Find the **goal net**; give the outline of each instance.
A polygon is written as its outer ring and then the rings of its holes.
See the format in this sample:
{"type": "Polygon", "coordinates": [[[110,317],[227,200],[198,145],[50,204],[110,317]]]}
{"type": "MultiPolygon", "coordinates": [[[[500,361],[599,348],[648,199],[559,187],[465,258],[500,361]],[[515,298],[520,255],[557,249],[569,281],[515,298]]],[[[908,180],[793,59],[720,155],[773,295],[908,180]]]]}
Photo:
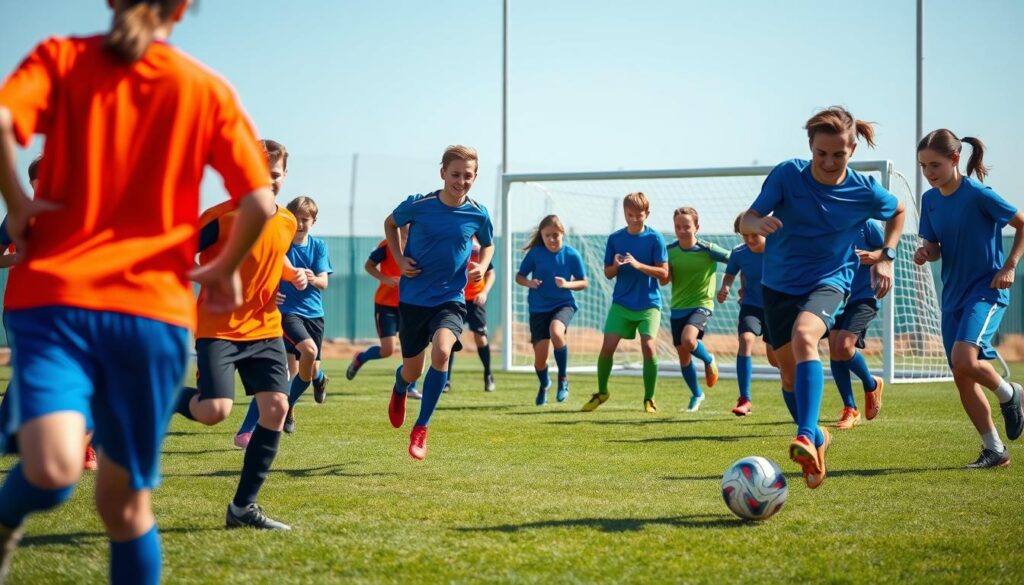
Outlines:
{"type": "MultiPolygon", "coordinates": [[[[502,234],[507,234],[504,265],[509,267],[508,277],[501,280],[505,290],[504,319],[504,367],[509,370],[532,370],[533,350],[529,340],[527,289],[514,283],[514,275],[525,254],[522,247],[543,216],[557,213],[566,228],[565,243],[582,253],[590,285],[575,295],[579,309],[569,329],[570,369],[578,371],[594,370],[601,343],[603,326],[611,301],[614,282],[603,277],[603,261],[607,235],[624,226],[622,198],[631,191],[643,191],[652,203],[648,225],[662,233],[667,243],[674,241],[672,211],[681,206],[695,207],[700,215],[700,238],[730,249],[742,242],[732,229],[736,216],[750,206],[771,166],[733,168],[579,173],[513,174],[503,176],[502,234]]],[[[893,171],[891,161],[852,163],[854,169],[872,176],[901,199],[908,213],[895,264],[895,285],[870,329],[864,354],[875,373],[890,382],[945,380],[950,378],[941,340],[939,303],[935,278],[929,265],[918,267],[911,259],[917,246],[918,206],[905,177],[893,171]]],[[[735,377],[739,279],[729,299],[723,304],[716,303],[704,337],[704,345],[716,356],[722,376],[735,377]]],[[[668,310],[664,310],[656,345],[661,370],[679,373],[677,354],[671,339],[668,310]]],[[[615,356],[616,371],[640,371],[642,362],[638,340],[622,340],[615,356]]],[[[754,353],[754,376],[761,378],[778,376],[765,357],[763,343],[757,342],[754,353]]],[[[670,289],[662,288],[663,308],[669,308],[670,289]]],[[[719,264],[716,285],[720,285],[725,266],[719,264]]],[[[827,357],[827,347],[822,343],[822,357],[827,357]]]]}

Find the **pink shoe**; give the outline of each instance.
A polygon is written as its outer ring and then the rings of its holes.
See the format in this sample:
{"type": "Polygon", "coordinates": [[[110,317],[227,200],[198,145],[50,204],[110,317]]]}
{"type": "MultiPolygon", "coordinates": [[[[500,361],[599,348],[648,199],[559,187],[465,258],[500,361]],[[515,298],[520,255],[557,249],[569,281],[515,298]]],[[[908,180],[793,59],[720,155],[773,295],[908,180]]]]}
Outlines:
{"type": "Polygon", "coordinates": [[[426,438],[428,428],[425,426],[414,426],[411,432],[410,436],[409,455],[418,460],[423,460],[426,455],[426,438]]]}
{"type": "Polygon", "coordinates": [[[246,449],[251,439],[252,434],[251,432],[237,433],[234,438],[234,444],[237,448],[242,449],[246,449]]]}

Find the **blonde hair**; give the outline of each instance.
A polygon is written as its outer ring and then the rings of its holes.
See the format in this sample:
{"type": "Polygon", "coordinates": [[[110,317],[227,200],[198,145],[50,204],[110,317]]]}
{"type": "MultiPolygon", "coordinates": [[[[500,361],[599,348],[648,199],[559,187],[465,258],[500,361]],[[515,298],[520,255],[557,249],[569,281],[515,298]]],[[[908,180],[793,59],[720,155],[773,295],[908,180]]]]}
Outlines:
{"type": "Polygon", "coordinates": [[[314,221],[317,219],[318,207],[315,201],[311,197],[305,196],[299,196],[288,203],[287,208],[291,213],[296,214],[300,211],[304,211],[310,215],[314,221]]]}
{"type": "Polygon", "coordinates": [[[127,63],[134,63],[141,59],[154,40],[156,29],[169,20],[184,0],[154,0],[130,2],[126,0],[117,0],[114,4],[114,14],[111,28],[104,40],[104,48],[110,51],[117,59],[127,63]]]}
{"type": "Polygon", "coordinates": [[[633,192],[626,195],[623,200],[623,208],[631,208],[637,211],[644,212],[649,212],[650,208],[650,204],[648,198],[643,192],[633,192]]]}
{"type": "Polygon", "coordinates": [[[269,167],[272,167],[279,160],[283,160],[283,169],[287,172],[288,152],[284,145],[276,141],[268,139],[263,139],[259,141],[262,150],[267,159],[269,167]]]}
{"type": "Polygon", "coordinates": [[[549,227],[555,227],[563,236],[566,232],[564,227],[557,215],[552,214],[544,217],[538,226],[533,232],[529,238],[526,245],[522,248],[524,252],[543,244],[543,238],[540,232],[549,227]]]}
{"type": "Polygon", "coordinates": [[[447,168],[448,165],[455,160],[461,160],[467,162],[473,162],[479,165],[477,149],[468,146],[460,145],[451,145],[446,148],[441,160],[441,165],[442,169],[447,168]]]}
{"type": "Polygon", "coordinates": [[[853,134],[852,138],[856,141],[856,136],[862,137],[870,147],[874,148],[874,123],[858,120],[848,111],[840,106],[832,106],[817,113],[808,120],[805,125],[809,141],[813,141],[815,135],[819,132],[834,135],[843,135],[849,132],[853,134]]]}

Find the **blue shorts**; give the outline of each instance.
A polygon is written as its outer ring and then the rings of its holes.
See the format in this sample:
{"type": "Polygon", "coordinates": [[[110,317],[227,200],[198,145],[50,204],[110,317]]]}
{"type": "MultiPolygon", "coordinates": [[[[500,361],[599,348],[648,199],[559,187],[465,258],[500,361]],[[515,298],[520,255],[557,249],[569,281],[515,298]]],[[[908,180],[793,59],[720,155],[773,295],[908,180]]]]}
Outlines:
{"type": "Polygon", "coordinates": [[[119,313],[60,306],[51,306],[7,312],[6,319],[11,341],[13,371],[5,433],[16,430],[29,421],[54,413],[71,411],[82,414],[87,428],[95,428],[93,442],[106,456],[129,472],[132,490],[153,489],[160,483],[160,450],[182,383],[188,357],[188,332],[186,328],[146,318],[119,313]]]}
{"type": "Polygon", "coordinates": [[[959,341],[974,345],[979,348],[979,358],[987,360],[995,359],[997,355],[991,344],[992,339],[998,328],[1007,306],[988,300],[973,300],[968,302],[961,308],[954,311],[943,311],[941,325],[944,346],[948,361],[952,367],[951,357],[954,344],[959,341]]]}

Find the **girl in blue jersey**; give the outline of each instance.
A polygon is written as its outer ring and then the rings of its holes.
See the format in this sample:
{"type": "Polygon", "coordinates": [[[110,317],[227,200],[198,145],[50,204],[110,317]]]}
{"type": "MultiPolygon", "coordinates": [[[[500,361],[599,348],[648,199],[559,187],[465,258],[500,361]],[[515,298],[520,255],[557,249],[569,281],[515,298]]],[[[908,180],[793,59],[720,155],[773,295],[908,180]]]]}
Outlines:
{"type": "MultiPolygon", "coordinates": [[[[759,196],[741,220],[741,232],[767,236],[762,280],[768,341],[774,349],[779,364],[785,400],[799,428],[789,448],[790,458],[801,466],[808,488],[817,488],[825,478],[825,456],[831,437],[818,424],[824,379],[817,343],[833,325],[834,316],[849,291],[858,260],[853,246],[860,227],[868,219],[886,220],[885,248],[895,249],[904,223],[904,206],[872,178],[860,174],[846,166],[861,136],[873,147],[874,129],[870,123],[856,120],[846,109],[834,106],[815,114],[806,124],[812,160],[791,159],[776,166],[766,178],[759,196]]],[[[890,260],[872,266],[876,297],[882,298],[891,290],[893,268],[890,260]]]]}
{"type": "Polygon", "coordinates": [[[529,288],[528,297],[531,339],[535,354],[535,370],[539,380],[539,387],[535,402],[538,407],[547,403],[547,391],[551,384],[548,373],[547,359],[550,345],[554,345],[554,355],[558,370],[557,401],[564,402],[570,393],[567,377],[568,348],[566,340],[566,331],[578,308],[572,292],[585,289],[588,285],[582,257],[573,247],[563,244],[565,229],[557,215],[548,215],[542,220],[524,248],[526,253],[515,279],[517,284],[529,288]]]}
{"type": "Polygon", "coordinates": [[[959,139],[948,129],[940,129],[927,134],[918,144],[918,161],[932,189],[923,194],[919,234],[923,241],[913,257],[918,265],[942,259],[942,331],[944,347],[964,409],[982,438],[983,448],[977,460],[967,468],[985,468],[1009,465],[1009,451],[1003,444],[993,423],[989,404],[980,386],[990,389],[999,400],[1008,439],[1016,440],[1024,429],[1021,385],[1003,380],[987,361],[997,356],[991,342],[1007,306],[1016,266],[1024,250],[1024,215],[982,182],[988,170],[983,163],[984,144],[976,138],[959,139]],[[1016,230],[1011,252],[1004,259],[1001,231],[1008,224],[1016,230]],[[958,168],[963,141],[973,147],[964,176],[958,168]]]}

